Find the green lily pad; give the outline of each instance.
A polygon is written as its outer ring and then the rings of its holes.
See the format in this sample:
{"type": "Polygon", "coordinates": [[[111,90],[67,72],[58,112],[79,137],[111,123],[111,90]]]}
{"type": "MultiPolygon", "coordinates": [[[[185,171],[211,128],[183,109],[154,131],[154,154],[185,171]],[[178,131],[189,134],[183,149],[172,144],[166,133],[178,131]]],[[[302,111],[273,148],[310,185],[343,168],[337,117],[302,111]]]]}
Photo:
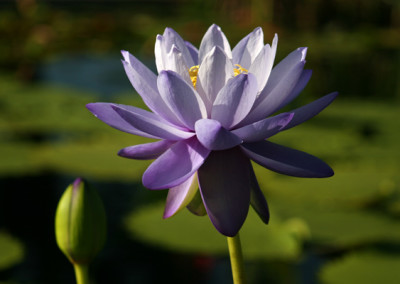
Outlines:
{"type": "Polygon", "coordinates": [[[24,250],[22,244],[17,240],[4,231],[0,232],[0,270],[3,270],[11,267],[19,263],[23,260],[24,254],[24,250]]]}
{"type": "Polygon", "coordinates": [[[380,252],[369,251],[363,252],[349,254],[340,259],[327,264],[322,269],[320,273],[320,278],[324,284],[360,283],[367,284],[385,283],[386,284],[395,284],[399,283],[400,275],[400,255],[391,254],[387,254],[380,252]]]}
{"type": "MultiPolygon", "coordinates": [[[[163,220],[162,215],[164,204],[154,204],[142,208],[131,213],[125,220],[125,225],[132,238],[171,250],[193,253],[204,253],[218,255],[223,254],[227,254],[227,247],[226,238],[215,230],[207,216],[201,217],[196,216],[190,213],[186,209],[180,212],[175,216],[167,220],[163,220]]],[[[297,258],[301,254],[303,240],[307,237],[308,233],[307,225],[300,219],[292,219],[284,221],[279,220],[278,216],[274,213],[270,225],[266,225],[260,221],[254,212],[250,210],[249,215],[240,233],[244,254],[246,259],[256,258],[291,259],[297,258]]]]}

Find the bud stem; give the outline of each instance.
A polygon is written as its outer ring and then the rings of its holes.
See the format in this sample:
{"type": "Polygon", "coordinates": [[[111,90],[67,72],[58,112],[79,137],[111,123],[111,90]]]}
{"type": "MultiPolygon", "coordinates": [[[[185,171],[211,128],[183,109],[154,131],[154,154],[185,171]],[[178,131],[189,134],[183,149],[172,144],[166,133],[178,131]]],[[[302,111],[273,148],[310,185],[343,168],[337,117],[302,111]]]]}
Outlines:
{"type": "Polygon", "coordinates": [[[244,268],[243,257],[240,240],[239,236],[239,232],[236,236],[232,237],[227,237],[231,266],[233,279],[233,283],[236,284],[245,284],[246,282],[244,268]]]}
{"type": "Polygon", "coordinates": [[[79,264],[76,263],[73,265],[74,267],[76,279],[77,284],[90,284],[89,278],[88,267],[87,265],[79,264]]]}

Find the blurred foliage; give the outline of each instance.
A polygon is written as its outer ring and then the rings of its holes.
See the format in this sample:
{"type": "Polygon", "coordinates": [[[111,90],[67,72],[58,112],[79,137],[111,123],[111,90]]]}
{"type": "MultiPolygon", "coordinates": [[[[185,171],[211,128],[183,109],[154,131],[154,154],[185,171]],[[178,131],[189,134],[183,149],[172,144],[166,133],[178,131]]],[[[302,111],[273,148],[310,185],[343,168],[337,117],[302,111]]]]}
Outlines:
{"type": "Polygon", "coordinates": [[[22,244],[17,240],[4,231],[0,231],[0,270],[8,269],[9,268],[23,261],[24,255],[24,249],[22,244]]]}

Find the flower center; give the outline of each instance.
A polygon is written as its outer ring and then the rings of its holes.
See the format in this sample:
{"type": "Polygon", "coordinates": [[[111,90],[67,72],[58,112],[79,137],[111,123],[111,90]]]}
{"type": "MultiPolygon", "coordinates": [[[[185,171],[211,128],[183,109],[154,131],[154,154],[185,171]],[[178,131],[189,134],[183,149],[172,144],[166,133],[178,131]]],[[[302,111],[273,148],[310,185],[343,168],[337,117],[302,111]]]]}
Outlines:
{"type": "MultiPolygon", "coordinates": [[[[190,68],[188,72],[194,88],[196,88],[197,78],[199,69],[199,65],[195,65],[190,68]]],[[[233,69],[234,73],[234,76],[236,76],[242,73],[247,74],[248,72],[248,70],[244,68],[240,65],[239,64],[235,64],[235,67],[237,67],[233,69]]]]}

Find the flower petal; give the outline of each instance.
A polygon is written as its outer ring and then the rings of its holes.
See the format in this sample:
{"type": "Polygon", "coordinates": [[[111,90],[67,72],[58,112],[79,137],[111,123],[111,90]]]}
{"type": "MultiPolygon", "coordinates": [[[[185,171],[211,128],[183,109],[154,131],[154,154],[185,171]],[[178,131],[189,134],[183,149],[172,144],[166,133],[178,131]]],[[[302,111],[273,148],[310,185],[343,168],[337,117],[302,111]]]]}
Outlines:
{"type": "Polygon", "coordinates": [[[163,218],[168,218],[173,216],[179,211],[187,206],[192,200],[198,191],[197,173],[193,175],[181,184],[176,186],[169,189],[164,212],[163,218]]]}
{"type": "Polygon", "coordinates": [[[239,64],[244,68],[249,69],[251,65],[254,61],[257,56],[262,49],[264,44],[264,38],[262,28],[258,27],[245,37],[233,48],[232,53],[233,60],[234,64],[239,64]]]}
{"type": "Polygon", "coordinates": [[[176,73],[172,71],[162,71],[159,76],[157,81],[159,90],[162,98],[185,126],[192,130],[194,129],[194,125],[196,121],[207,116],[205,105],[199,95],[194,89],[193,87],[186,82],[176,73]]]}
{"type": "Polygon", "coordinates": [[[223,151],[212,151],[206,161],[198,171],[198,177],[200,190],[209,218],[218,231],[222,234],[228,236],[234,236],[238,233],[246,218],[248,212],[250,199],[250,188],[251,180],[249,171],[250,163],[249,159],[243,155],[239,148],[236,147],[231,149],[223,151]]]}
{"type": "Polygon", "coordinates": [[[144,186],[150,189],[164,189],[177,186],[188,180],[198,169],[203,163],[210,151],[202,146],[194,136],[193,138],[186,140],[177,142],[152,163],[143,174],[142,181],[144,186]]]}
{"type": "Polygon", "coordinates": [[[258,84],[258,90],[261,91],[263,90],[270,76],[273,65],[275,58],[277,43],[278,38],[276,34],[273,40],[272,47],[268,44],[264,46],[258,55],[249,68],[249,73],[253,73],[256,76],[258,84]]]}
{"type": "Polygon", "coordinates": [[[254,122],[262,119],[270,115],[279,109],[286,100],[297,83],[303,71],[305,62],[304,58],[305,54],[305,49],[298,49],[297,51],[293,52],[286,58],[273,69],[269,79],[265,87],[255,102],[254,107],[246,118],[241,124],[242,125],[254,122]]]}
{"type": "Polygon", "coordinates": [[[185,65],[190,67],[195,65],[191,55],[184,41],[177,32],[176,32],[171,28],[166,28],[162,36],[158,35],[156,41],[156,47],[155,51],[158,71],[159,72],[167,67],[167,60],[166,55],[171,52],[174,45],[177,50],[181,52],[185,65]]]}
{"type": "Polygon", "coordinates": [[[251,205],[256,212],[260,218],[265,224],[269,223],[270,216],[269,209],[267,202],[263,193],[260,188],[251,163],[250,164],[250,172],[251,182],[250,203],[251,205]]]}
{"type": "Polygon", "coordinates": [[[187,82],[191,84],[192,84],[189,74],[188,69],[189,71],[190,66],[187,65],[184,59],[182,52],[174,45],[173,44],[170,51],[166,54],[164,62],[164,70],[159,71],[159,74],[160,73],[165,70],[171,70],[177,73],[187,82]]]}
{"type": "Polygon", "coordinates": [[[203,60],[206,56],[213,48],[217,46],[219,47],[224,51],[228,58],[232,59],[232,54],[230,46],[228,41],[225,35],[222,31],[220,27],[214,24],[209,27],[209,28],[205,34],[201,42],[199,52],[199,63],[203,65],[203,60]]]}
{"type": "Polygon", "coordinates": [[[179,123],[176,117],[161,98],[157,88],[157,76],[149,69],[127,51],[121,51],[124,58],[123,65],[125,69],[127,75],[132,85],[142,98],[145,103],[149,108],[149,109],[163,117],[170,122],[176,125],[179,123]]]}
{"type": "Polygon", "coordinates": [[[230,78],[233,78],[234,72],[232,63],[225,53],[219,46],[215,47],[207,54],[199,68],[197,80],[196,88],[206,105],[208,111],[210,111],[213,103],[217,95],[222,88],[230,78]]]}
{"type": "Polygon", "coordinates": [[[192,137],[194,133],[184,131],[177,128],[165,122],[158,116],[150,112],[134,107],[129,107],[122,105],[113,104],[112,107],[121,117],[134,127],[144,132],[156,137],[168,140],[179,140],[186,139],[192,137]]]}
{"type": "Polygon", "coordinates": [[[143,144],[131,146],[121,149],[118,153],[118,155],[127,158],[141,160],[154,159],[161,155],[163,153],[168,149],[176,142],[174,141],[162,140],[160,141],[143,144]]]}
{"type": "Polygon", "coordinates": [[[332,176],[334,174],[332,169],[324,162],[318,158],[307,153],[286,147],[267,141],[261,141],[259,142],[242,144],[241,146],[245,154],[251,159],[262,166],[276,172],[291,176],[302,177],[319,178],[332,176]]]}
{"type": "Polygon", "coordinates": [[[194,197],[191,202],[187,205],[187,209],[193,214],[197,216],[205,216],[207,213],[203,203],[203,201],[201,197],[200,191],[197,191],[194,197]]]}
{"type": "Polygon", "coordinates": [[[290,93],[282,103],[280,107],[277,108],[279,109],[285,106],[295,99],[301,92],[306,86],[310,79],[312,74],[312,70],[306,69],[308,70],[303,70],[302,74],[300,76],[298,81],[290,93]]]}
{"type": "Polygon", "coordinates": [[[240,74],[230,80],[220,91],[215,99],[211,113],[211,118],[219,121],[224,128],[230,129],[246,117],[252,107],[257,95],[257,81],[253,74],[240,74]]]}
{"type": "Polygon", "coordinates": [[[195,125],[195,129],[197,137],[201,144],[205,147],[210,150],[223,150],[231,148],[236,146],[242,143],[242,140],[237,136],[233,134],[224,128],[222,126],[218,121],[210,119],[202,119],[197,121],[195,125]]]}
{"type": "Polygon", "coordinates": [[[278,115],[264,119],[262,120],[231,131],[234,134],[241,138],[245,142],[255,142],[263,140],[268,138],[276,134],[282,130],[292,119],[294,115],[293,113],[283,113],[278,115]]]}
{"type": "MultiPolygon", "coordinates": [[[[197,48],[189,42],[187,41],[185,41],[185,44],[188,49],[191,56],[193,60],[194,64],[194,65],[198,65],[198,54],[199,52],[197,48]]],[[[191,65],[190,67],[192,67],[191,65]]]]}
{"type": "MultiPolygon", "coordinates": [[[[130,124],[119,115],[112,107],[115,104],[109,103],[90,103],[85,106],[96,116],[96,117],[112,127],[121,131],[129,133],[140,136],[151,138],[157,138],[159,137],[144,132],[136,128],[130,124]]],[[[128,108],[131,106],[124,106],[128,108]]]]}
{"type": "Polygon", "coordinates": [[[286,130],[304,122],[305,121],[315,116],[319,113],[331,103],[336,98],[338,94],[336,91],[325,96],[306,105],[291,111],[294,115],[293,119],[285,126],[281,130],[286,130]]]}

